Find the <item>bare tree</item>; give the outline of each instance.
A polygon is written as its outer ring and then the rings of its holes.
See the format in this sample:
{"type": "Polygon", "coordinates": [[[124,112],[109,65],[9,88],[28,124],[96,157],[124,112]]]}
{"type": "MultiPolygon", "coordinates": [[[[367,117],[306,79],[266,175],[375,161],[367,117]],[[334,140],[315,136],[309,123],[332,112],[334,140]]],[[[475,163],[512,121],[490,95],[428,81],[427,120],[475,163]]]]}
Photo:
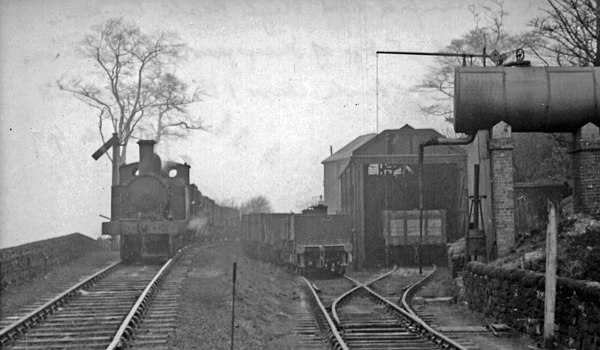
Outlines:
{"type": "Polygon", "coordinates": [[[454,121],[452,104],[454,92],[454,68],[464,65],[473,66],[481,66],[484,62],[472,58],[467,54],[482,54],[485,48],[488,54],[494,50],[503,53],[513,51],[522,45],[522,38],[517,35],[510,35],[505,28],[505,18],[508,14],[504,9],[504,0],[494,0],[490,2],[492,6],[483,6],[479,9],[472,4],[469,8],[475,21],[475,28],[470,30],[459,38],[453,40],[441,51],[466,55],[462,57],[442,57],[436,58],[436,63],[430,68],[423,81],[416,87],[417,91],[424,93],[428,101],[420,106],[421,110],[428,115],[441,118],[450,123],[454,121]]]}
{"type": "MultiPolygon", "coordinates": [[[[470,7],[475,23],[475,28],[470,30],[459,38],[452,41],[443,51],[460,54],[465,53],[482,53],[485,47],[488,55],[494,50],[500,53],[509,53],[522,47],[534,50],[534,44],[540,41],[540,35],[529,32],[522,34],[510,34],[505,27],[505,19],[508,14],[504,9],[503,1],[494,0],[490,2],[491,6],[484,6],[479,9],[473,6],[470,7]]],[[[567,152],[567,145],[560,135],[546,134],[515,134],[515,152],[514,156],[515,180],[524,182],[546,180],[565,180],[568,176],[569,158],[567,152]]],[[[417,89],[429,97],[429,102],[420,108],[428,115],[442,118],[449,123],[453,123],[454,72],[456,67],[463,65],[481,66],[483,62],[479,60],[474,60],[466,56],[466,61],[461,57],[443,57],[436,60],[436,65],[432,67],[417,89]]],[[[560,0],[564,1],[577,1],[575,0],[560,0]]],[[[494,64],[490,60],[487,64],[494,64]]]]}
{"type": "Polygon", "coordinates": [[[256,213],[268,213],[272,212],[270,201],[264,196],[259,195],[249,199],[240,206],[240,211],[242,215],[256,213]]]}
{"type": "Polygon", "coordinates": [[[571,158],[568,153],[569,138],[565,135],[561,134],[537,133],[514,133],[513,136],[515,143],[513,161],[515,182],[527,182],[531,183],[540,182],[561,182],[569,179],[570,175],[571,158]]]}
{"type": "Polygon", "coordinates": [[[233,208],[239,209],[239,207],[235,200],[231,198],[225,198],[227,199],[218,200],[217,203],[219,206],[233,208]]]}
{"type": "Polygon", "coordinates": [[[179,41],[175,34],[164,32],[153,34],[144,34],[136,24],[126,22],[122,19],[111,19],[94,29],[92,34],[86,35],[78,47],[85,57],[92,60],[96,69],[95,74],[83,77],[62,78],[56,82],[60,89],[71,93],[89,106],[97,110],[98,129],[104,143],[104,132],[117,133],[122,147],[120,162],[125,164],[127,145],[132,138],[154,138],[157,142],[162,136],[183,137],[191,130],[203,129],[201,121],[198,117],[189,114],[187,108],[190,104],[200,101],[199,90],[189,91],[189,87],[174,74],[166,71],[183,60],[183,54],[187,46],[179,41]]]}
{"type": "Polygon", "coordinates": [[[533,29],[529,39],[529,46],[535,54],[547,64],[552,63],[560,65],[585,66],[600,66],[600,0],[546,0],[548,7],[544,10],[545,16],[538,17],[531,21],[530,25],[533,29]]]}

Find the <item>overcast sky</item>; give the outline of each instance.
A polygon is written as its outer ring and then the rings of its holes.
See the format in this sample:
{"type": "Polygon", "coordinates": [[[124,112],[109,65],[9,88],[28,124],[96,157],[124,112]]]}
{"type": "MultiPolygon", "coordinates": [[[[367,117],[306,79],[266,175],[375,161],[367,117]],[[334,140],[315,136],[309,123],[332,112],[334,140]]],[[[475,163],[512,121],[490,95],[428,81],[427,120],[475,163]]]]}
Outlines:
{"type": "MultiPolygon", "coordinates": [[[[320,162],[328,156],[330,146],[336,151],[359,135],[404,126],[444,128],[443,123],[422,115],[418,108],[419,94],[413,90],[433,61],[426,58],[390,56],[379,57],[379,119],[376,112],[376,50],[438,51],[475,25],[468,4],[489,5],[487,1],[332,0],[310,1],[284,0],[93,1],[73,0],[0,0],[0,248],[77,232],[96,237],[100,234],[101,214],[110,215],[110,164],[106,156],[95,162],[90,156],[100,145],[95,111],[53,85],[59,77],[87,74],[96,67],[76,52],[77,44],[92,27],[110,18],[121,16],[137,23],[146,31],[175,31],[192,49],[187,61],[175,72],[188,83],[199,87],[207,95],[190,111],[201,116],[210,128],[209,132],[196,132],[186,140],[160,145],[161,158],[191,163],[193,181],[205,195],[218,200],[230,199],[240,202],[258,194],[268,197],[277,211],[298,211],[323,193],[323,170],[320,162]]],[[[517,32],[524,30],[527,21],[538,13],[543,0],[506,0],[507,26],[517,32]]],[[[129,150],[128,161],[137,161],[137,148],[129,150]]]]}

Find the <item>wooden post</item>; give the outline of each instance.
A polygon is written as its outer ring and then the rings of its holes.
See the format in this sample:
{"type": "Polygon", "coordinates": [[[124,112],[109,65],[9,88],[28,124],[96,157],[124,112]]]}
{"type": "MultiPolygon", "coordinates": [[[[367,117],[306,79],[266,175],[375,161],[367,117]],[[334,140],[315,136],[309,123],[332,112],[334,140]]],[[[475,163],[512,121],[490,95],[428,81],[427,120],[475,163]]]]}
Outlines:
{"type": "Polygon", "coordinates": [[[555,314],[556,286],[556,272],[557,250],[557,212],[555,202],[549,200],[549,213],[546,240],[546,263],[545,286],[544,324],[544,349],[553,349],[555,314]]]}
{"type": "Polygon", "coordinates": [[[231,344],[230,349],[233,350],[234,348],[234,339],[235,317],[235,305],[236,283],[236,267],[237,263],[235,261],[233,264],[233,277],[232,298],[232,307],[231,328],[231,344]]]}
{"type": "Polygon", "coordinates": [[[419,156],[418,154],[419,170],[418,174],[419,176],[418,180],[419,200],[419,239],[418,250],[419,270],[419,274],[422,275],[422,251],[423,229],[423,218],[424,214],[423,193],[423,184],[424,162],[424,145],[422,142],[419,147],[419,156]]]}
{"type": "Polygon", "coordinates": [[[119,167],[120,159],[120,151],[118,135],[117,133],[113,133],[113,146],[112,144],[113,152],[112,177],[112,186],[118,186],[120,181],[119,167]]]}

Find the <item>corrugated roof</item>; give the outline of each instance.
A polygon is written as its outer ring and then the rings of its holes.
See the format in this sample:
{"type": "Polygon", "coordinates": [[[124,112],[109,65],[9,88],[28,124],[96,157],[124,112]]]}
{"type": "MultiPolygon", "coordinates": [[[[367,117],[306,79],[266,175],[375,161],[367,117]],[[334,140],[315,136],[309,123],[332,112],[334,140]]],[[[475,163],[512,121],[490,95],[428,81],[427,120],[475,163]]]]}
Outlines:
{"type": "Polygon", "coordinates": [[[335,161],[343,159],[349,159],[352,155],[353,151],[367,142],[377,135],[374,133],[362,135],[358,137],[321,162],[323,163],[335,161]]]}

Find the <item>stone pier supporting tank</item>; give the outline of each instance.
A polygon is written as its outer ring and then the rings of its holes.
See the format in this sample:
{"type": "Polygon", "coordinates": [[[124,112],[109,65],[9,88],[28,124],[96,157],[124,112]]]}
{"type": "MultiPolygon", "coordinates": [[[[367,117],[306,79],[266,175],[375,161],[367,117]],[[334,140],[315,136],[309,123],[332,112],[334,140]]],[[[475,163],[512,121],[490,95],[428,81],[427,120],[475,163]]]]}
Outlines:
{"type": "Polygon", "coordinates": [[[592,123],[588,123],[578,130],[575,134],[574,140],[571,151],[572,161],[573,191],[573,204],[575,212],[589,214],[596,216],[600,216],[600,128],[592,123]]]}
{"type": "Polygon", "coordinates": [[[514,142],[510,125],[504,122],[500,122],[491,129],[488,147],[490,155],[491,166],[492,214],[492,220],[493,230],[495,237],[497,252],[497,256],[501,257],[509,254],[515,243],[515,222],[514,199],[513,160],[513,156],[514,142]]]}
{"type": "Polygon", "coordinates": [[[514,244],[514,203],[509,198],[513,194],[512,165],[512,141],[510,132],[541,132],[574,133],[575,139],[571,150],[573,163],[572,175],[574,180],[573,199],[575,212],[600,216],[600,67],[462,67],[455,70],[454,101],[455,132],[473,134],[480,130],[492,130],[489,146],[492,170],[493,224],[496,235],[498,257],[507,254],[514,244]]]}

